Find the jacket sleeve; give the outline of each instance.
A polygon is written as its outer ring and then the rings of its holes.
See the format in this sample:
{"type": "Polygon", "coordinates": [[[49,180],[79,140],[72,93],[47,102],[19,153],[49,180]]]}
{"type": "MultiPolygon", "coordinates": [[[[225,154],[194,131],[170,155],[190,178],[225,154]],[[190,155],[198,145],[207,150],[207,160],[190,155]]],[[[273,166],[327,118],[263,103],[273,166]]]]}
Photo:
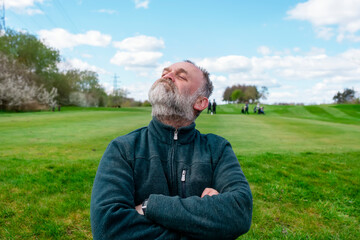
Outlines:
{"type": "Polygon", "coordinates": [[[209,186],[217,190],[220,194],[212,196],[206,196],[203,198],[196,196],[185,198],[164,196],[154,194],[150,195],[147,207],[146,216],[153,221],[162,225],[169,229],[181,232],[188,237],[198,239],[234,239],[240,235],[246,233],[250,228],[252,216],[252,196],[249,185],[242,171],[238,161],[229,143],[227,143],[224,149],[214,172],[213,186],[209,186]]]}
{"type": "Polygon", "coordinates": [[[94,239],[104,239],[108,240],[113,239],[181,239],[179,234],[153,222],[144,216],[139,214],[135,209],[134,196],[134,188],[133,173],[131,165],[127,160],[125,155],[119,150],[119,146],[113,141],[108,146],[103,156],[99,165],[92,190],[91,205],[91,226],[94,239]]]}

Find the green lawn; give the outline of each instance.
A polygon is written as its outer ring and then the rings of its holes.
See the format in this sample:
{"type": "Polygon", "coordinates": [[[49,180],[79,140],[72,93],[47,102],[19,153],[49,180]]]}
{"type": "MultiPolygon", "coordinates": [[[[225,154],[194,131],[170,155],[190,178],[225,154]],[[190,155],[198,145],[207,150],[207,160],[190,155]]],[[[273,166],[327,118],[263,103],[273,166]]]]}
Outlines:
{"type": "MultiPolygon", "coordinates": [[[[225,105],[219,106],[217,115],[202,114],[197,121],[197,128],[203,133],[215,133],[227,138],[231,143],[251,186],[254,198],[254,213],[251,231],[241,239],[360,239],[360,105],[281,106],[265,106],[266,115],[251,114],[247,115],[240,114],[241,105],[225,105]]],[[[91,239],[91,231],[89,215],[91,188],[99,161],[108,143],[116,137],[148,124],[151,119],[151,108],[106,109],[108,108],[73,108],[67,107],[58,112],[14,113],[0,113],[0,239],[91,239]]]]}

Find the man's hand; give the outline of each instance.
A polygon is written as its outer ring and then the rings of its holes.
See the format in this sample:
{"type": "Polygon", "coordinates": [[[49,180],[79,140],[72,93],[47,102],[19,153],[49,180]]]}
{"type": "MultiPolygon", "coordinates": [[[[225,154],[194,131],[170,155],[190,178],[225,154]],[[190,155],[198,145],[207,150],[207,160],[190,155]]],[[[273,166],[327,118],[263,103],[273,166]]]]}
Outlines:
{"type": "Polygon", "coordinates": [[[135,207],[135,208],[140,215],[144,215],[144,213],[142,209],[142,204],[139,205],[135,207]]]}
{"type": "Polygon", "coordinates": [[[202,194],[201,197],[202,198],[207,195],[209,196],[218,195],[219,193],[218,191],[212,188],[205,188],[205,189],[202,194]]]}

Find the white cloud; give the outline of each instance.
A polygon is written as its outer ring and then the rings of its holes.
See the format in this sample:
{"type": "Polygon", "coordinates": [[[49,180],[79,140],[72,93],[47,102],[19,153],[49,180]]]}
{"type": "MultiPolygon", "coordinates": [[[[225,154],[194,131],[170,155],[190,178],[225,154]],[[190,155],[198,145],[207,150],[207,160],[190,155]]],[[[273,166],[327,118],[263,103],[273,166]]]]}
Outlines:
{"type": "Polygon", "coordinates": [[[44,0],[5,0],[5,4],[6,8],[22,8],[33,7],[35,3],[43,3],[44,0]]]}
{"type": "Polygon", "coordinates": [[[209,70],[209,71],[218,72],[232,72],[245,71],[249,70],[250,67],[251,69],[251,62],[249,58],[243,56],[231,55],[230,56],[226,56],[217,58],[206,58],[201,60],[197,62],[198,65],[203,67],[209,70]]]}
{"type": "Polygon", "coordinates": [[[334,29],[330,27],[319,27],[315,29],[316,33],[318,38],[322,38],[326,40],[327,40],[331,39],[334,35],[334,29]]]}
{"type": "Polygon", "coordinates": [[[210,75],[211,80],[214,82],[216,82],[223,83],[227,81],[227,77],[226,77],[222,75],[210,75]]]}
{"type": "Polygon", "coordinates": [[[103,69],[93,65],[91,65],[88,63],[76,58],[68,60],[65,62],[61,62],[58,64],[58,68],[61,70],[65,71],[73,69],[86,70],[97,72],[99,74],[110,74],[105,70],[103,69]]]}
{"type": "Polygon", "coordinates": [[[74,34],[70,33],[66,30],[61,28],[55,28],[51,30],[42,30],[38,32],[40,38],[47,44],[55,48],[61,49],[68,48],[72,48],[81,45],[97,46],[102,47],[109,45],[111,41],[111,35],[102,34],[101,32],[92,30],[88,31],[84,34],[74,34]]]}
{"type": "Polygon", "coordinates": [[[323,48],[312,48],[309,52],[302,55],[283,55],[285,56],[273,55],[260,57],[230,56],[225,56],[211,59],[206,58],[196,61],[197,64],[206,68],[211,74],[211,78],[215,85],[214,97],[220,100],[222,96],[220,93],[224,91],[227,86],[231,86],[237,84],[243,84],[261,86],[266,86],[271,90],[267,102],[286,102],[323,103],[325,98],[328,102],[332,102],[332,96],[338,91],[348,87],[354,87],[356,91],[360,91],[360,49],[352,49],[334,56],[328,56],[323,48]]]}
{"type": "Polygon", "coordinates": [[[340,55],[342,57],[359,65],[360,67],[360,49],[350,49],[340,55]]]}
{"type": "Polygon", "coordinates": [[[360,29],[360,1],[356,0],[309,0],[306,2],[297,4],[295,7],[287,12],[289,18],[307,21],[311,22],[315,28],[318,37],[329,39],[334,35],[333,31],[337,30],[337,40],[342,41],[346,39],[357,42],[360,41],[360,37],[355,35],[360,29]]]}
{"type": "Polygon", "coordinates": [[[270,88],[274,88],[280,86],[277,80],[274,78],[270,76],[261,74],[251,73],[237,73],[233,74],[229,74],[229,79],[231,83],[232,81],[232,85],[239,84],[253,85],[262,86],[266,86],[270,88]]]}
{"type": "Polygon", "coordinates": [[[269,55],[271,53],[270,49],[266,46],[261,46],[257,49],[258,53],[259,53],[263,55],[269,55]]]}
{"type": "Polygon", "coordinates": [[[116,53],[110,61],[113,64],[120,66],[122,66],[127,70],[135,71],[137,75],[146,77],[154,75],[160,65],[157,61],[164,55],[159,50],[165,47],[165,44],[163,40],[155,37],[150,36],[140,35],[141,36],[130,37],[118,42],[114,42],[113,45],[121,50],[116,52],[116,53]]]}
{"type": "Polygon", "coordinates": [[[90,54],[85,54],[87,53],[83,54],[82,53],[82,57],[86,58],[90,58],[94,57],[90,54]]]}
{"type": "Polygon", "coordinates": [[[143,101],[148,100],[148,92],[153,83],[154,82],[146,82],[144,81],[140,83],[142,84],[135,84],[127,85],[124,89],[128,91],[129,92],[129,96],[134,99],[143,101]]]}
{"type": "Polygon", "coordinates": [[[134,0],[135,4],[135,7],[138,8],[143,8],[147,9],[149,4],[150,0],[134,0]]]}
{"type": "Polygon", "coordinates": [[[33,9],[29,8],[25,10],[26,14],[30,15],[30,16],[38,14],[45,14],[39,9],[33,9]]]}
{"type": "Polygon", "coordinates": [[[159,63],[153,72],[152,77],[155,79],[157,79],[162,75],[163,69],[171,65],[173,63],[169,61],[164,61],[166,62],[159,63]]]}
{"type": "Polygon", "coordinates": [[[156,67],[157,63],[156,65],[157,60],[161,58],[163,54],[160,52],[130,52],[118,51],[115,55],[110,61],[113,64],[126,67],[125,68],[125,69],[130,70],[139,67],[156,67]]]}
{"type": "Polygon", "coordinates": [[[95,12],[110,14],[110,15],[115,14],[119,13],[118,12],[118,11],[111,9],[100,9],[95,12]]]}
{"type": "Polygon", "coordinates": [[[322,48],[312,47],[310,51],[306,54],[309,56],[315,56],[324,55],[326,53],[326,49],[322,48]]]}
{"type": "Polygon", "coordinates": [[[45,1],[43,0],[5,0],[5,7],[14,11],[19,14],[35,15],[36,14],[43,14],[43,13],[40,9],[36,8],[34,8],[37,3],[41,4],[45,1]]]}
{"type": "Polygon", "coordinates": [[[127,51],[135,52],[140,51],[154,51],[159,50],[165,47],[165,44],[163,40],[150,36],[141,35],[139,36],[127,38],[121,41],[116,41],[113,43],[114,47],[127,51]]]}
{"type": "MultiPolygon", "coordinates": [[[[310,104],[311,103],[328,103],[332,102],[332,98],[337,91],[354,87],[355,91],[360,91],[360,81],[357,80],[360,75],[360,49],[351,49],[338,55],[332,56],[327,55],[324,49],[318,48],[313,48],[307,53],[303,51],[302,55],[299,54],[300,49],[295,49],[291,50],[298,53],[296,56],[292,55],[285,55],[283,56],[273,55],[258,57],[248,57],[235,55],[229,56],[223,56],[216,58],[207,58],[194,60],[198,65],[206,68],[211,73],[210,77],[214,85],[214,92],[210,98],[220,103],[221,102],[223,93],[226,87],[236,84],[243,84],[260,86],[268,86],[270,94],[265,102],[270,103],[281,102],[310,104]]],[[[125,51],[119,51],[116,56],[112,59],[112,63],[123,66],[127,70],[136,71],[137,75],[143,76],[147,79],[155,80],[159,77],[163,68],[170,65],[170,62],[158,63],[162,53],[155,54],[125,51]]],[[[139,83],[131,85],[126,88],[130,92],[130,96],[142,100],[147,99],[147,92],[153,81],[139,83]]]]}

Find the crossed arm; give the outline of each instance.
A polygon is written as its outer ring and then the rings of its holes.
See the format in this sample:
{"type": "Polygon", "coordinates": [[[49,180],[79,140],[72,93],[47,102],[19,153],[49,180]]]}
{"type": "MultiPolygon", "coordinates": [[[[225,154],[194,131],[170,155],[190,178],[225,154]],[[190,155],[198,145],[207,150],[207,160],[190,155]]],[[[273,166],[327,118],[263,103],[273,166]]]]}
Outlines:
{"type": "MultiPolygon", "coordinates": [[[[203,198],[205,196],[209,196],[218,195],[219,193],[219,192],[212,188],[205,188],[203,192],[202,193],[201,198],[203,198]]],[[[142,204],[139,204],[139,205],[135,207],[136,211],[141,215],[145,215],[144,214],[142,207],[142,204]]]]}
{"type": "Polygon", "coordinates": [[[196,196],[185,198],[167,196],[159,194],[150,194],[145,217],[141,213],[140,206],[135,206],[132,168],[128,161],[121,156],[118,149],[108,149],[100,163],[94,184],[91,202],[91,216],[92,230],[94,239],[204,239],[233,239],[249,230],[252,216],[252,198],[249,186],[244,176],[234,153],[229,145],[224,148],[223,155],[214,171],[214,182],[212,188],[206,188],[200,197],[196,196]]]}

